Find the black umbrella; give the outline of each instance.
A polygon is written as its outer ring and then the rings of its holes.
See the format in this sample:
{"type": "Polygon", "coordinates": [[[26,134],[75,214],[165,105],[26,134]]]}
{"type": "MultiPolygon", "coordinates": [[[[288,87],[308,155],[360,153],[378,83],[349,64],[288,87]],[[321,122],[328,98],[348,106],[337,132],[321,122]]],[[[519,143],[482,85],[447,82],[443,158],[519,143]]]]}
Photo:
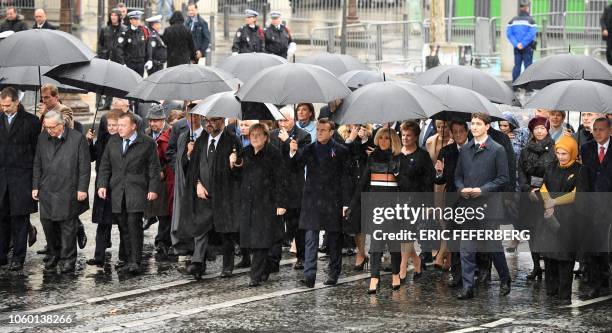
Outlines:
{"type": "Polygon", "coordinates": [[[272,54],[262,53],[241,53],[241,54],[230,56],[221,61],[216,67],[220,68],[232,74],[243,82],[247,81],[257,73],[264,69],[274,66],[287,63],[286,59],[272,54]]]}
{"type": "MultiPolygon", "coordinates": [[[[55,79],[62,83],[72,85],[98,94],[98,96],[103,95],[122,98],[125,98],[131,89],[136,86],[142,81],[142,77],[134,71],[124,66],[109,60],[94,58],[91,62],[60,65],[49,71],[45,75],[55,79]]],[[[97,115],[99,101],[96,101],[96,110],[92,127],[93,129],[97,115]]]]}
{"type": "Polygon", "coordinates": [[[566,54],[560,54],[546,57],[530,65],[514,82],[512,86],[530,89],[541,89],[555,82],[567,80],[578,80],[583,79],[602,83],[612,85],[612,67],[611,67],[598,59],[591,56],[566,54]]]}
{"type": "Polygon", "coordinates": [[[223,70],[216,68],[193,64],[185,64],[161,70],[146,78],[133,89],[126,97],[147,101],[172,100],[196,100],[203,99],[213,94],[222,92],[235,90],[241,82],[231,74],[223,70]]]}
{"type": "Polygon", "coordinates": [[[491,101],[495,103],[513,105],[517,103],[516,99],[513,92],[509,86],[501,80],[481,70],[469,66],[447,65],[435,67],[426,71],[415,78],[412,82],[422,85],[447,84],[463,87],[477,92],[491,101]]]}
{"type": "Polygon", "coordinates": [[[243,113],[242,103],[237,100],[233,92],[222,92],[210,96],[199,103],[191,110],[191,113],[201,115],[205,117],[212,117],[235,118],[242,120],[277,120],[284,119],[283,115],[279,112],[277,107],[270,103],[262,104],[265,108],[265,114],[260,117],[250,117],[243,113]]]}
{"type": "Polygon", "coordinates": [[[535,109],[539,108],[553,110],[572,111],[602,113],[612,113],[612,87],[596,82],[584,80],[570,80],[568,81],[563,81],[551,84],[533,95],[524,106],[524,108],[535,109]]]}
{"type": "Polygon", "coordinates": [[[325,52],[323,53],[319,53],[308,57],[299,62],[303,63],[315,65],[320,66],[328,70],[334,74],[334,75],[339,76],[349,71],[356,70],[369,70],[369,68],[364,64],[357,59],[349,55],[335,54],[325,52]]]}
{"type": "MultiPolygon", "coordinates": [[[[86,91],[82,89],[73,86],[61,84],[61,83],[47,76],[42,76],[41,81],[39,81],[38,70],[38,66],[22,66],[20,67],[8,67],[0,68],[0,87],[10,86],[23,91],[37,91],[40,87],[41,84],[52,84],[58,87],[61,92],[72,93],[86,93],[86,91]]],[[[41,72],[45,72],[51,69],[53,67],[41,66],[41,72]]]]}
{"type": "Polygon", "coordinates": [[[494,118],[503,119],[503,115],[496,105],[492,103],[483,96],[476,92],[462,87],[447,85],[431,85],[423,87],[441,100],[446,106],[442,112],[436,114],[431,118],[445,120],[459,119],[468,121],[473,113],[484,113],[494,118]]]}
{"type": "Polygon", "coordinates": [[[340,81],[346,85],[349,89],[354,90],[371,83],[379,82],[388,81],[388,78],[382,73],[376,71],[366,70],[354,70],[346,72],[338,77],[340,81]]]}

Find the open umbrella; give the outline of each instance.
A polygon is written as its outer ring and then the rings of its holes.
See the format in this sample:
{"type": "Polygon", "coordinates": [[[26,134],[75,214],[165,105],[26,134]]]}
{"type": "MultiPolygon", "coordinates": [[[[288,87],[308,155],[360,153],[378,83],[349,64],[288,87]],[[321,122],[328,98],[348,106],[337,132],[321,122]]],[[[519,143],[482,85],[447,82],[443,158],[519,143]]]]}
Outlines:
{"type": "Polygon", "coordinates": [[[539,60],[528,67],[516,80],[512,85],[516,87],[521,87],[529,89],[541,89],[555,82],[567,80],[579,80],[583,79],[602,83],[612,85],[612,67],[606,64],[595,57],[583,55],[561,54],[549,56],[539,60]]]}
{"type": "Polygon", "coordinates": [[[213,94],[226,91],[232,91],[236,89],[241,82],[231,74],[221,69],[194,64],[185,64],[164,69],[153,74],[147,77],[133,89],[126,97],[147,101],[172,100],[196,100],[203,99],[213,94]]]}
{"type": "MultiPolygon", "coordinates": [[[[21,66],[19,67],[8,67],[0,68],[0,87],[11,86],[17,89],[25,91],[37,91],[42,84],[52,84],[58,87],[61,92],[72,93],[86,93],[86,91],[82,89],[73,86],[61,84],[61,83],[47,76],[43,76],[39,82],[38,70],[38,66],[21,66]]],[[[41,72],[43,73],[51,69],[53,67],[41,66],[41,72]]]]}
{"type": "Polygon", "coordinates": [[[335,54],[324,52],[325,53],[320,53],[307,57],[300,62],[302,63],[316,65],[320,66],[328,70],[334,74],[334,75],[339,76],[349,71],[356,70],[369,70],[369,68],[364,64],[357,59],[349,55],[335,54]]]}
{"type": "Polygon", "coordinates": [[[221,61],[216,67],[224,70],[232,74],[243,82],[247,81],[257,73],[266,68],[287,63],[286,59],[272,54],[262,53],[241,53],[241,54],[230,56],[221,61]]]}
{"type": "Polygon", "coordinates": [[[540,108],[552,110],[604,113],[612,113],[612,87],[601,83],[584,80],[570,80],[568,81],[563,81],[551,84],[538,92],[530,98],[524,106],[524,108],[533,109],[540,108]]]}
{"type": "Polygon", "coordinates": [[[366,70],[352,70],[343,74],[338,77],[340,81],[346,85],[349,89],[354,90],[371,83],[379,82],[388,81],[388,78],[382,73],[376,71],[366,70]]]}
{"type": "MultiPolygon", "coordinates": [[[[75,37],[67,33],[61,31],[45,29],[33,29],[18,32],[11,35],[2,41],[2,46],[0,49],[0,67],[38,66],[39,86],[43,85],[42,84],[41,66],[55,66],[69,63],[82,62],[87,62],[94,58],[95,54],[81,41],[75,37]]],[[[35,104],[35,114],[36,112],[36,102],[35,104]]]]}
{"type": "MultiPolygon", "coordinates": [[[[62,83],[72,85],[100,95],[105,95],[115,97],[124,98],[129,92],[132,89],[142,81],[142,77],[134,71],[124,66],[109,60],[95,58],[87,63],[79,63],[60,65],[49,71],[45,75],[55,79],[62,83]]],[[[96,110],[92,127],[94,128],[96,117],[97,117],[99,101],[96,101],[96,110]]]]}
{"type": "Polygon", "coordinates": [[[430,85],[422,87],[439,98],[446,107],[443,111],[434,115],[434,119],[449,120],[457,118],[467,120],[471,118],[471,114],[478,113],[485,113],[494,118],[503,119],[503,116],[497,107],[483,96],[476,92],[462,87],[447,85],[430,85]]]}
{"type": "MultiPolygon", "coordinates": [[[[251,118],[243,117],[243,114],[240,102],[236,98],[233,92],[222,92],[210,96],[199,103],[191,110],[191,113],[201,115],[205,117],[212,117],[235,118],[242,120],[250,120],[251,118]]],[[[285,118],[283,116],[273,104],[267,103],[265,105],[269,112],[269,116],[265,118],[256,120],[280,120],[285,118]]]]}
{"type": "Polygon", "coordinates": [[[513,92],[508,85],[501,80],[485,72],[475,68],[467,66],[449,65],[445,65],[432,68],[417,76],[412,82],[421,85],[448,84],[463,87],[477,92],[491,101],[495,103],[512,105],[517,103],[513,92]]]}
{"type": "Polygon", "coordinates": [[[236,94],[241,101],[253,102],[272,103],[276,105],[281,105],[294,104],[303,102],[318,103],[326,103],[333,100],[340,99],[350,94],[350,90],[329,71],[321,67],[315,65],[292,63],[288,63],[267,68],[257,74],[243,85],[236,94]]]}
{"type": "Polygon", "coordinates": [[[446,106],[434,95],[420,86],[407,82],[392,81],[386,82],[372,83],[351,93],[344,101],[341,106],[334,114],[332,118],[336,123],[341,124],[387,123],[412,119],[428,118],[435,114],[445,110],[446,106]]]}

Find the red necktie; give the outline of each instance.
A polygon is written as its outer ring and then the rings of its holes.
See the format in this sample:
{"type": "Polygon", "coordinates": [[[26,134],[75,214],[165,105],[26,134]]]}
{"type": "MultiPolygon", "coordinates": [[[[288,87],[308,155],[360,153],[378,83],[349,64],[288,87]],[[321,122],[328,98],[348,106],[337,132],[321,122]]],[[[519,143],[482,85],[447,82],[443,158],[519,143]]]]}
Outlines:
{"type": "Polygon", "coordinates": [[[602,163],[603,163],[603,162],[605,155],[604,147],[602,146],[600,146],[600,150],[598,155],[599,159],[599,162],[602,163]]]}

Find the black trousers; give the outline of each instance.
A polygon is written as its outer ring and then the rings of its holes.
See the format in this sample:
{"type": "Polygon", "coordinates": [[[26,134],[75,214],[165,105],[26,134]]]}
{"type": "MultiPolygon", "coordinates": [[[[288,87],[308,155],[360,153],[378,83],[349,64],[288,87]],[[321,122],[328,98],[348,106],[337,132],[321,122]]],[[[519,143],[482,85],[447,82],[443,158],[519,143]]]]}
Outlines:
{"type": "MultiPolygon", "coordinates": [[[[222,265],[222,270],[228,272],[233,272],[234,266],[234,246],[236,238],[236,233],[220,233],[222,240],[222,256],[223,260],[222,265]]],[[[193,263],[200,263],[204,264],[206,260],[206,254],[208,250],[209,240],[209,233],[207,233],[194,238],[194,249],[191,261],[193,263]]]]}
{"type": "MultiPolygon", "coordinates": [[[[105,255],[106,249],[111,248],[111,240],[112,224],[98,224],[96,231],[96,243],[94,255],[94,260],[101,262],[105,260],[105,255]]],[[[120,239],[119,248],[119,260],[123,261],[127,261],[123,242],[122,243],[120,239]]]]}
{"type": "MultiPolygon", "coordinates": [[[[373,252],[370,259],[371,265],[370,270],[371,268],[371,278],[380,278],[380,274],[381,260],[383,253],[381,252],[373,252]]],[[[391,252],[390,254],[391,256],[392,274],[396,275],[400,273],[401,256],[401,252],[391,252]]]]}
{"type": "MultiPolygon", "coordinates": [[[[606,55],[607,63],[610,65],[612,65],[612,36],[609,35],[607,38],[606,43],[606,55]]],[[[612,35],[612,32],[610,32],[611,33],[612,35]]]]}
{"type": "Polygon", "coordinates": [[[287,209],[287,210],[284,216],[286,227],[286,238],[291,244],[291,240],[295,239],[297,253],[296,256],[299,259],[303,261],[305,253],[305,230],[299,228],[299,219],[301,208],[295,209],[287,209]]]}
{"type": "Polygon", "coordinates": [[[48,250],[51,256],[60,261],[61,264],[66,264],[73,265],[76,263],[77,247],[76,240],[77,236],[78,222],[78,218],[67,219],[69,220],[55,221],[47,219],[41,219],[41,221],[47,242],[48,250]]]}
{"type": "Polygon", "coordinates": [[[126,66],[131,69],[138,73],[139,75],[144,76],[144,62],[140,63],[133,63],[129,62],[131,63],[126,63],[126,66]]]}
{"type": "Polygon", "coordinates": [[[608,262],[608,254],[602,253],[593,253],[587,257],[586,273],[588,277],[588,285],[591,289],[595,290],[599,290],[604,287],[608,286],[608,279],[610,278],[610,274],[608,262]]]}
{"type": "Polygon", "coordinates": [[[158,216],[158,229],[157,234],[155,240],[155,245],[163,244],[168,247],[172,245],[171,240],[170,232],[171,232],[171,216],[158,216]]]}
{"type": "Polygon", "coordinates": [[[268,264],[267,261],[269,249],[250,249],[252,256],[250,275],[251,281],[260,282],[268,264]]]}
{"type": "MultiPolygon", "coordinates": [[[[29,222],[27,215],[23,215],[9,216],[10,212],[0,212],[0,264],[7,263],[7,257],[12,238],[13,250],[13,255],[11,261],[21,263],[25,261],[27,247],[28,229],[29,222]],[[2,214],[8,214],[3,216],[2,214]]],[[[5,204],[5,207],[8,207],[8,197],[5,204]]],[[[9,196],[6,193],[5,197],[9,196]]]]}
{"type": "Polygon", "coordinates": [[[568,300],[571,299],[571,295],[573,276],[574,261],[564,261],[547,258],[544,258],[546,270],[545,281],[547,292],[557,294],[560,299],[568,300]]]}
{"type": "Polygon", "coordinates": [[[134,264],[141,265],[142,256],[144,233],[142,221],[143,216],[143,212],[128,213],[125,208],[125,198],[124,201],[124,206],[121,213],[112,215],[119,227],[121,243],[119,247],[123,246],[128,264],[134,264]]]}

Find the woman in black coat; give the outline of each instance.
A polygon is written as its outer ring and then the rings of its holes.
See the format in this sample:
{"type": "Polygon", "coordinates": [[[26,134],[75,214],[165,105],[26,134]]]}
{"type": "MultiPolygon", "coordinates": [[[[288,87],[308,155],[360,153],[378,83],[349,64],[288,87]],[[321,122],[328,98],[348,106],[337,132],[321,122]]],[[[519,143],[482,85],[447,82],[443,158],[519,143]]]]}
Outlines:
{"type": "Polygon", "coordinates": [[[249,249],[252,254],[250,281],[249,286],[254,287],[259,286],[261,282],[267,280],[266,265],[266,260],[269,250],[273,244],[282,239],[284,230],[284,225],[279,217],[286,213],[285,174],[285,167],[279,150],[269,143],[269,132],[265,125],[257,123],[251,126],[249,134],[251,145],[246,147],[240,162],[236,153],[230,154],[230,166],[234,172],[239,173],[241,178],[240,195],[239,221],[240,225],[240,247],[249,249]]]}
{"type": "Polygon", "coordinates": [[[184,19],[183,14],[179,11],[175,11],[169,20],[171,26],[165,29],[162,38],[167,47],[167,67],[171,67],[184,64],[196,63],[196,53],[191,32],[184,25],[184,19]]]}
{"type": "MultiPolygon", "coordinates": [[[[521,152],[518,165],[519,185],[522,193],[534,192],[538,190],[542,185],[544,174],[547,167],[556,160],[554,148],[554,142],[548,132],[550,126],[547,118],[541,117],[535,117],[529,122],[530,138],[526,146],[521,152]]],[[[519,216],[520,229],[525,229],[530,230],[532,235],[536,232],[534,223],[539,217],[533,203],[524,194],[521,198],[519,216]]],[[[541,279],[542,275],[542,269],[540,266],[540,254],[533,250],[534,244],[530,242],[531,252],[534,267],[532,272],[526,276],[528,280],[541,279]]]]}

